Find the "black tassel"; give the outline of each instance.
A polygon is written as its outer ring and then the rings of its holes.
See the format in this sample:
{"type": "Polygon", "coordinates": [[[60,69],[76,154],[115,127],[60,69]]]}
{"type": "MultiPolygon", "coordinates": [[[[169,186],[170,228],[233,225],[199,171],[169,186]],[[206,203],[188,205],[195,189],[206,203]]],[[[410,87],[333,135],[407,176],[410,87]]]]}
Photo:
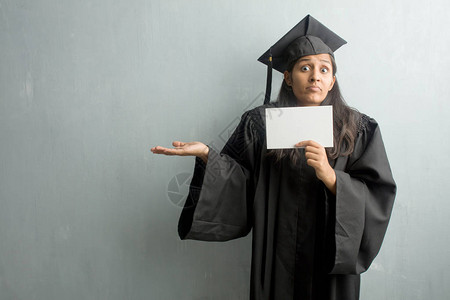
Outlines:
{"type": "Polygon", "coordinates": [[[272,76],[272,54],[271,49],[270,47],[269,54],[269,61],[267,65],[268,66],[267,71],[267,75],[266,88],[264,104],[268,104],[270,101],[271,94],[272,76]]]}

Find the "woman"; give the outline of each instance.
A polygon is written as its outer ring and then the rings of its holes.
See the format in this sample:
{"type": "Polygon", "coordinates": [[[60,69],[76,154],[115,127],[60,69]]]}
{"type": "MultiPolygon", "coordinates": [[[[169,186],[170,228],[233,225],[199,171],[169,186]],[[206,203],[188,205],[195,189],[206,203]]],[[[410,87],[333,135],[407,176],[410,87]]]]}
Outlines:
{"type": "Polygon", "coordinates": [[[259,59],[269,66],[268,83],[272,67],[285,74],[277,101],[260,106],[244,113],[238,126],[220,153],[199,142],[173,142],[174,148],[155,147],[151,149],[153,153],[171,155],[196,155],[195,167],[188,197],[179,221],[179,238],[212,241],[224,241],[245,236],[252,230],[252,258],[250,299],[359,299],[360,273],[367,270],[380,248],[390,216],[396,190],[377,123],[372,119],[349,108],[342,99],[335,76],[336,68],[333,52],[346,42],[308,15],[259,59]],[[334,123],[334,148],[326,149],[315,141],[299,141],[296,149],[266,150],[264,108],[284,106],[316,106],[324,104],[333,105],[334,123]]]}

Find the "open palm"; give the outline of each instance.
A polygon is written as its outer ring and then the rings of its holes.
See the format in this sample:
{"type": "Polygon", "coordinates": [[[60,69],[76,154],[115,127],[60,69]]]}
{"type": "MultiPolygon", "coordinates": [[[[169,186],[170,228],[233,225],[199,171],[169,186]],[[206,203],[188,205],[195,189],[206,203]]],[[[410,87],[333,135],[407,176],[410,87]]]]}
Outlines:
{"type": "Polygon", "coordinates": [[[155,154],[173,155],[184,156],[197,156],[205,160],[207,157],[209,150],[208,146],[200,142],[187,142],[187,143],[179,141],[175,141],[171,144],[175,147],[173,148],[169,148],[158,146],[151,148],[151,151],[155,154]]]}

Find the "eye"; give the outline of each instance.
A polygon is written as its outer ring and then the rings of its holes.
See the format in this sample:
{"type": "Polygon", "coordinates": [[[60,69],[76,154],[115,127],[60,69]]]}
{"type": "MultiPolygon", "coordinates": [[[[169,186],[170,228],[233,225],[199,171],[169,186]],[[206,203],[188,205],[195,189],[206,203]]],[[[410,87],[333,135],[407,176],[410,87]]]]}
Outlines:
{"type": "Polygon", "coordinates": [[[303,71],[309,71],[310,70],[309,66],[305,66],[307,65],[301,67],[302,72],[303,71]]]}
{"type": "Polygon", "coordinates": [[[322,74],[323,73],[327,73],[329,71],[328,68],[324,67],[322,68],[321,69],[322,74]]]}

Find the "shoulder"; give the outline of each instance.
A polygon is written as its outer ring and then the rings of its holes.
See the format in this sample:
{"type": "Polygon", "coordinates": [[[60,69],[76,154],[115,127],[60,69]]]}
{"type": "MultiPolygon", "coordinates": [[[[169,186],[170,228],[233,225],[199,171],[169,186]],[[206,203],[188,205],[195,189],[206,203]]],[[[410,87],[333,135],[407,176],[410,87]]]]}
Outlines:
{"type": "Polygon", "coordinates": [[[381,137],[379,129],[379,125],[375,119],[361,112],[355,111],[355,115],[357,128],[357,135],[355,141],[355,146],[353,156],[359,156],[363,154],[366,150],[369,145],[375,140],[381,140],[381,137]]]}
{"type": "Polygon", "coordinates": [[[243,114],[241,118],[244,119],[248,118],[248,119],[259,124],[265,125],[265,123],[266,109],[271,108],[278,108],[279,104],[275,102],[274,103],[270,103],[261,105],[248,110],[243,114]]]}
{"type": "Polygon", "coordinates": [[[379,127],[377,121],[373,118],[361,112],[355,110],[354,113],[355,113],[355,117],[357,130],[357,136],[362,135],[373,135],[373,134],[378,127],[379,127]]]}
{"type": "Polygon", "coordinates": [[[275,103],[268,103],[270,104],[266,104],[255,107],[244,112],[241,117],[241,123],[245,124],[250,127],[251,127],[251,129],[256,131],[260,134],[265,134],[265,114],[266,108],[275,108],[279,106],[275,103]]]}
{"type": "Polygon", "coordinates": [[[243,118],[246,117],[253,119],[255,121],[264,120],[265,118],[265,112],[266,108],[274,108],[278,107],[278,104],[276,103],[268,103],[270,104],[266,104],[258,106],[246,111],[242,116],[243,118]]]}

